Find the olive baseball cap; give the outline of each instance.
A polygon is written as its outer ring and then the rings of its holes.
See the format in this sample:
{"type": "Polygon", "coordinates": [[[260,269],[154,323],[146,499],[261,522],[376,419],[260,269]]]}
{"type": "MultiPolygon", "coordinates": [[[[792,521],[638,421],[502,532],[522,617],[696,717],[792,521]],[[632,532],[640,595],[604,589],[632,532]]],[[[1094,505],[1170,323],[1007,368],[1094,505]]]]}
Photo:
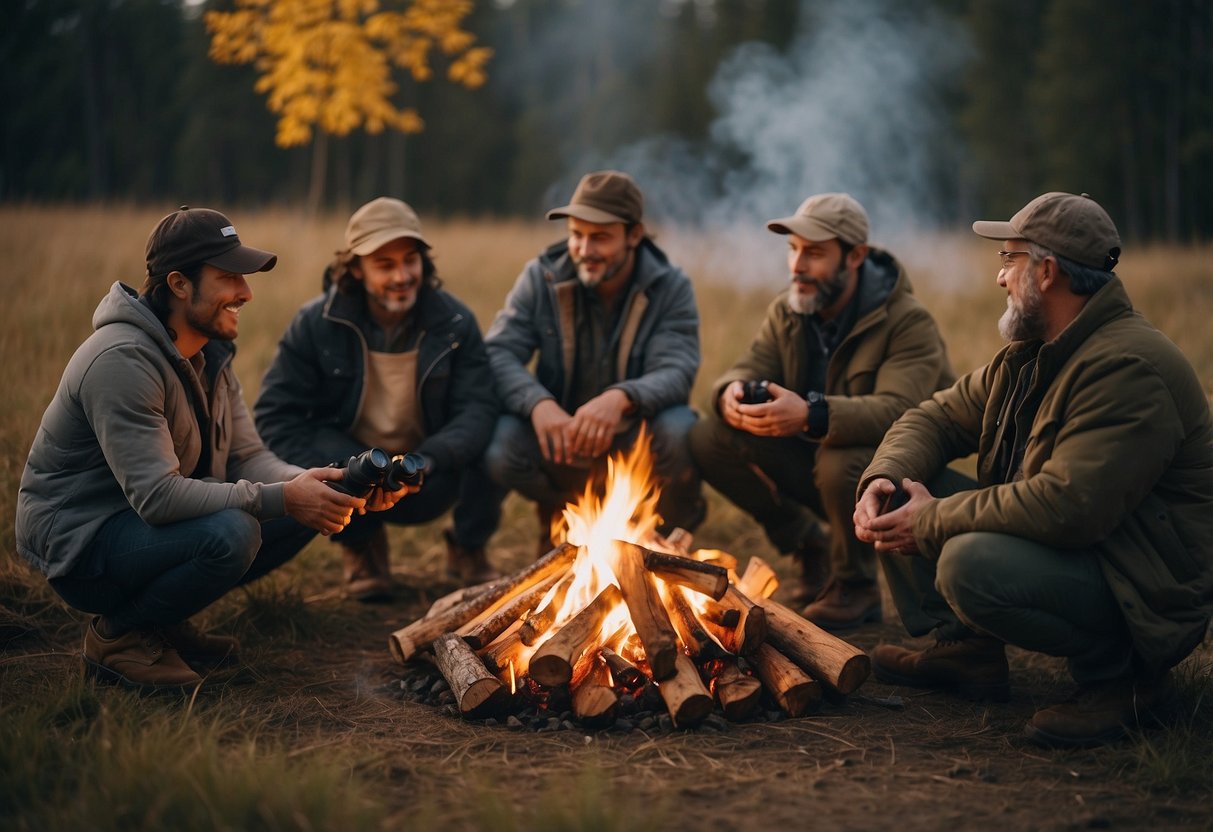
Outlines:
{"type": "Polygon", "coordinates": [[[621,223],[629,224],[642,222],[643,212],[643,197],[637,184],[628,174],[617,171],[607,170],[587,174],[580,180],[568,205],[550,210],[545,217],[550,220],[571,217],[598,224],[621,223]]]}
{"type": "Polygon", "coordinates": [[[1074,195],[1062,192],[1048,192],[1033,199],[1008,221],[975,221],[972,226],[975,233],[982,237],[995,240],[1024,239],[1049,249],[1060,256],[1094,269],[1112,271],[1118,262],[1121,242],[1117,229],[1107,212],[1087,194],[1074,195]]]}
{"type": "Polygon", "coordinates": [[[199,263],[210,264],[227,272],[249,274],[273,269],[277,261],[275,254],[242,244],[234,226],[226,216],[212,209],[183,207],[161,219],[148,238],[146,249],[147,275],[161,275],[199,263]]]}
{"type": "Polygon", "coordinates": [[[406,203],[398,199],[387,197],[380,197],[359,208],[349,219],[345,235],[346,247],[357,256],[369,255],[384,245],[399,238],[412,238],[429,249],[430,245],[423,235],[419,219],[415,211],[406,203]]]}
{"type": "Polygon", "coordinates": [[[869,221],[865,210],[859,202],[847,193],[824,193],[809,197],[802,203],[793,216],[772,220],[767,223],[767,229],[779,234],[794,234],[812,242],[821,242],[836,238],[848,245],[859,245],[867,242],[869,231],[869,221]]]}

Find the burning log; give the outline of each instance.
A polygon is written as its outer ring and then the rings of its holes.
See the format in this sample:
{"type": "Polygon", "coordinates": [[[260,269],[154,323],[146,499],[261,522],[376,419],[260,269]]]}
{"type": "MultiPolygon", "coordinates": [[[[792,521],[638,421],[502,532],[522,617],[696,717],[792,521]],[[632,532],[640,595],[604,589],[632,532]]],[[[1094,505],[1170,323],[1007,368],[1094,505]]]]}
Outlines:
{"type": "Polygon", "coordinates": [[[611,609],[622,601],[622,596],[618,588],[610,583],[595,599],[542,644],[530,659],[528,671],[532,679],[539,683],[550,687],[567,683],[572,679],[574,665],[581,656],[600,636],[603,623],[611,609]]]}
{"type": "Polygon", "coordinates": [[[700,662],[712,659],[723,658],[726,654],[720,645],[710,636],[687,600],[682,588],[670,585],[667,590],[674,612],[671,619],[683,643],[687,648],[692,658],[700,662]]]}
{"type": "Polygon", "coordinates": [[[693,538],[692,533],[680,527],[673,528],[669,535],[664,538],[664,542],[671,552],[681,555],[687,555],[692,544],[693,538]]]}
{"type": "Polygon", "coordinates": [[[839,693],[849,694],[859,687],[870,673],[870,659],[862,650],[829,633],[773,600],[765,599],[762,604],[768,615],[771,642],[796,663],[817,679],[839,693]]]}
{"type": "Polygon", "coordinates": [[[615,573],[633,624],[644,648],[651,675],[655,681],[665,680],[676,672],[676,656],[680,654],[677,644],[677,637],[652,576],[644,567],[643,548],[624,541],[615,541],[616,552],[615,573]]]}
{"type": "Polygon", "coordinates": [[[733,662],[725,665],[712,682],[712,688],[726,718],[732,721],[738,721],[748,716],[756,710],[761,700],[762,684],[760,680],[742,673],[733,662]]]}
{"type": "Polygon", "coordinates": [[[496,579],[496,580],[459,588],[435,600],[426,613],[424,618],[431,618],[456,606],[461,603],[492,589],[501,581],[506,579],[496,579]]]}
{"type": "Polygon", "coordinates": [[[822,698],[821,684],[809,676],[791,660],[769,644],[763,644],[750,658],[762,682],[773,695],[780,706],[789,716],[796,717],[802,715],[822,698]]]}
{"type": "Polygon", "coordinates": [[[714,549],[700,549],[688,554],[688,556],[696,560],[719,566],[727,570],[732,570],[736,569],[737,563],[736,557],[730,553],[714,549]]]}
{"type": "Polygon", "coordinates": [[[731,584],[717,606],[708,605],[708,620],[717,618],[722,620],[730,614],[726,611],[732,610],[737,617],[737,622],[731,629],[720,626],[712,633],[719,638],[724,634],[723,644],[731,653],[748,655],[766,641],[768,634],[768,624],[766,611],[731,584]]]}
{"type": "Polygon", "coordinates": [[[591,663],[587,672],[573,685],[572,702],[572,709],[575,716],[586,726],[594,728],[605,727],[614,723],[619,709],[619,694],[611,687],[611,673],[607,664],[598,654],[591,663]]]}
{"type": "Polygon", "coordinates": [[[403,663],[430,646],[438,636],[453,631],[513,594],[525,590],[551,576],[564,571],[574,561],[578,548],[566,543],[557,547],[542,558],[511,576],[493,583],[492,588],[432,617],[421,619],[391,634],[388,645],[397,661],[403,663]]]}
{"type": "Polygon", "coordinates": [[[704,620],[722,628],[731,629],[735,628],[740,621],[741,615],[740,610],[719,605],[714,605],[699,616],[704,620]]]}
{"type": "Polygon", "coordinates": [[[563,604],[568,591],[575,579],[575,574],[569,573],[559,584],[555,593],[544,606],[531,613],[524,622],[520,631],[520,636],[524,644],[534,645],[538,638],[550,628],[555,619],[557,613],[563,604]]]}
{"type": "Polygon", "coordinates": [[[463,639],[451,632],[434,640],[434,652],[437,665],[453,692],[461,714],[471,717],[485,716],[500,711],[508,702],[510,694],[501,681],[491,674],[463,639]]]}
{"type": "Polygon", "coordinates": [[[642,549],[645,568],[657,575],[667,582],[688,587],[718,600],[724,595],[728,587],[728,571],[723,567],[683,557],[642,549]]]}
{"type": "Polygon", "coordinates": [[[642,671],[631,662],[624,658],[608,647],[603,647],[600,654],[608,667],[616,683],[624,688],[629,690],[641,687],[645,684],[646,679],[642,671]]]}
{"type": "Polygon", "coordinates": [[[674,673],[657,682],[658,691],[665,702],[675,725],[685,727],[696,725],[711,713],[713,706],[713,700],[700,678],[698,671],[691,659],[680,651],[677,650],[674,661],[674,673]]]}
{"type": "Polygon", "coordinates": [[[737,588],[747,597],[753,599],[762,599],[769,598],[778,587],[779,583],[777,575],[771,567],[761,557],[751,557],[743,574],[736,582],[737,588]]]}
{"type": "MultiPolygon", "coordinates": [[[[538,604],[559,578],[558,574],[549,577],[527,590],[517,593],[505,603],[488,614],[475,619],[462,627],[457,631],[474,650],[482,649],[495,639],[515,621],[538,604]]],[[[520,631],[524,643],[531,643],[525,641],[525,623],[520,631]]],[[[572,574],[566,576],[571,582],[572,574]]]]}
{"type": "Polygon", "coordinates": [[[519,629],[522,622],[517,620],[500,635],[496,639],[480,652],[480,656],[489,670],[499,676],[508,672],[512,662],[516,676],[524,672],[526,668],[522,666],[522,658],[526,650],[519,637],[519,629]]]}

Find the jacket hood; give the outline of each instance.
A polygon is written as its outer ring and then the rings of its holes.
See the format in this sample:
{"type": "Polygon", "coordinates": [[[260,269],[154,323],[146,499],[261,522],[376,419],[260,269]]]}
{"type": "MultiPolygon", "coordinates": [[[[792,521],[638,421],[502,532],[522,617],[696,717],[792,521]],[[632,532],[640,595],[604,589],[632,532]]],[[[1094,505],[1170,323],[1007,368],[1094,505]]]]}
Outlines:
{"type": "Polygon", "coordinates": [[[113,324],[126,324],[135,326],[147,333],[168,356],[179,357],[179,353],[165,326],[157,317],[145,299],[141,298],[135,290],[120,282],[115,282],[108,293],[102,299],[94,313],[92,320],[94,331],[113,324]]]}

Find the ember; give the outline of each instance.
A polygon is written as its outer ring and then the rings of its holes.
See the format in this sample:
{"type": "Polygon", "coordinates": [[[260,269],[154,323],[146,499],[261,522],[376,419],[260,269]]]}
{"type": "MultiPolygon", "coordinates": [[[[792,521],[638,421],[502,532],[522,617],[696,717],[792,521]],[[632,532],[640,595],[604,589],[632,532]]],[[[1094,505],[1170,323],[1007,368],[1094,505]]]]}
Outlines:
{"type": "Polygon", "coordinates": [[[474,719],[571,699],[571,711],[585,727],[610,726],[619,713],[621,699],[636,699],[654,686],[676,727],[694,726],[707,718],[718,704],[727,720],[745,719],[758,708],[764,687],[787,715],[800,716],[821,700],[824,687],[841,695],[854,691],[869,674],[869,660],[861,650],[827,633],[769,598],[779,584],[772,568],[755,556],[739,576],[734,556],[715,550],[690,550],[690,535],[679,530],[667,538],[660,536],[648,443],[643,434],[632,451],[609,459],[605,487],[599,495],[590,481],[580,498],[566,507],[552,537],[566,541],[529,567],[497,581],[461,590],[435,603],[424,617],[393,633],[388,641],[395,658],[404,664],[430,649],[462,715],[474,719]]]}

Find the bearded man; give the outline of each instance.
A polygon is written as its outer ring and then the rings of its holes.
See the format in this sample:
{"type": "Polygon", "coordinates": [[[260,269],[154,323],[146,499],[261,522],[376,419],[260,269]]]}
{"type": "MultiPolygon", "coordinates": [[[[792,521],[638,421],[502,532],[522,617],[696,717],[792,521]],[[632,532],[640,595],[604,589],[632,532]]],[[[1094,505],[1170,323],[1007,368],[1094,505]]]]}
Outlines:
{"type": "Polygon", "coordinates": [[[801,582],[792,595],[797,602],[811,601],[802,614],[824,628],[840,632],[882,619],[874,549],[851,533],[855,486],[889,426],[906,410],[953,380],[944,345],[932,316],[912,294],[908,276],[892,254],[868,245],[869,221],[863,206],[847,193],[826,193],[808,197],[793,216],[769,221],[768,230],[787,237],[790,287],[773,301],[748,351],[715,383],[708,415],[691,430],[692,452],[705,480],[761,523],[773,546],[800,562],[801,582]],[[817,519],[824,514],[832,533],[827,535],[817,519]]]}
{"type": "Polygon", "coordinates": [[[1074,699],[1039,709],[1025,726],[1028,739],[1047,746],[1087,746],[1109,742],[1158,715],[1171,697],[1168,670],[1194,650],[1206,633],[1213,610],[1213,431],[1206,394],[1188,359],[1134,309],[1115,269],[1120,253],[1120,237],[1108,213],[1088,196],[1054,192],[1037,196],[1007,222],[974,222],[979,236],[1003,242],[997,283],[1007,291],[1007,309],[998,326],[1009,343],[987,364],[909,412],[891,429],[862,478],[854,518],[856,535],[876,546],[903,622],[913,636],[934,630],[935,642],[919,650],[881,644],[873,653],[873,673],[884,682],[945,689],[971,697],[1006,699],[1010,683],[1005,644],[1065,658],[1078,690],[1074,699]],[[963,489],[939,480],[948,462],[976,452],[978,481],[963,489]],[[882,509],[899,484],[909,501],[893,511],[882,509]]]}
{"type": "Polygon", "coordinates": [[[538,504],[541,550],[551,547],[550,529],[565,503],[583,491],[589,478],[603,475],[608,454],[631,448],[644,424],[651,439],[660,498],[657,507],[666,531],[675,526],[693,531],[704,514],[699,481],[690,458],[686,435],[696,418],[687,401],[700,361],[697,309],[691,282],[645,234],[642,191],[628,174],[602,170],[582,177],[569,204],[547,212],[547,219],[566,221],[567,238],[553,245],[525,266],[485,338],[502,411],[485,454],[480,495],[464,498],[464,511],[455,516],[457,538],[460,523],[497,527],[502,500],[511,488],[538,504]],[[475,518],[474,508],[492,516],[475,518]],[[527,366],[537,356],[534,374],[527,366]]]}

